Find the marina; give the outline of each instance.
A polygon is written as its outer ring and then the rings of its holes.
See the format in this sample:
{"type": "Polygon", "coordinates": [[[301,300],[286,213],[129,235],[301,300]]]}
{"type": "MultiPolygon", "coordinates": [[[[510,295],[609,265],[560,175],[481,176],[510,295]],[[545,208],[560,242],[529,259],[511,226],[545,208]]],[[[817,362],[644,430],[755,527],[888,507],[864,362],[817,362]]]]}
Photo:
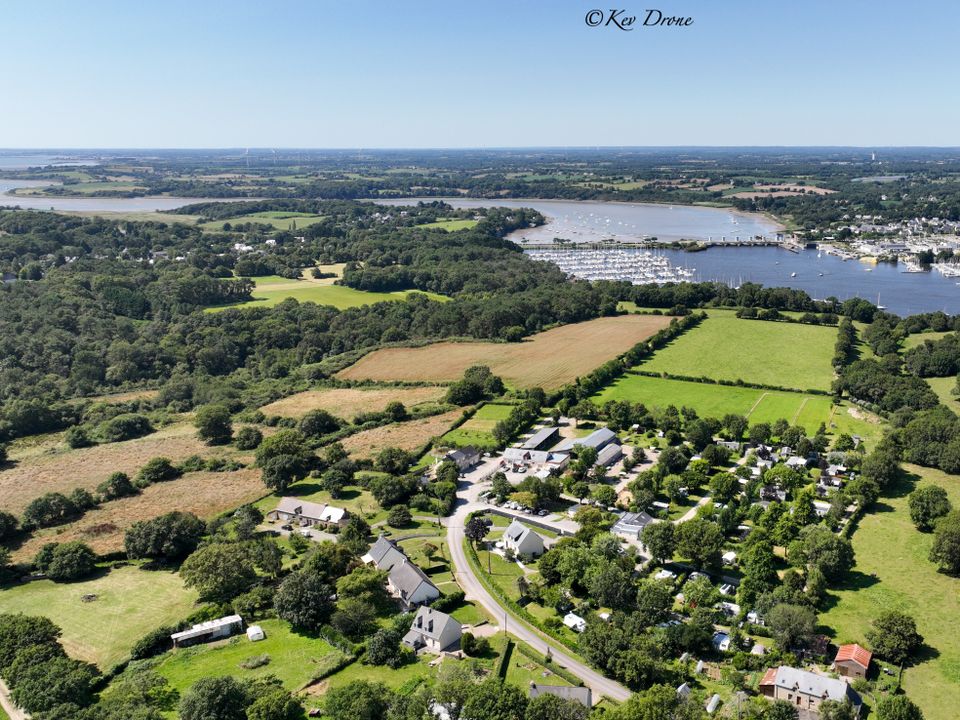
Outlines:
{"type": "Polygon", "coordinates": [[[627,281],[636,284],[679,282],[690,281],[695,275],[695,269],[676,265],[660,251],[640,249],[592,249],[588,250],[570,249],[546,250],[548,249],[526,250],[529,256],[536,260],[554,263],[564,271],[576,277],[591,280],[627,281]]]}

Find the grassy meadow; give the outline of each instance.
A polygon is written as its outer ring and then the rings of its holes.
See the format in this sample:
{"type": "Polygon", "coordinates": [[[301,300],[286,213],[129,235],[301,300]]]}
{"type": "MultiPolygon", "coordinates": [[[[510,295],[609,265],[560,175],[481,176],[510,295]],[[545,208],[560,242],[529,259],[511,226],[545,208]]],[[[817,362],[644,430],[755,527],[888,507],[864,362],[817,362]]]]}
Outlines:
{"type": "Polygon", "coordinates": [[[442,401],[448,388],[435,386],[421,387],[328,388],[306,391],[292,395],[264,406],[260,409],[268,416],[275,415],[297,418],[312,410],[322,409],[346,420],[351,420],[359,413],[383,411],[390,402],[399,401],[409,408],[426,403],[442,401]]]}
{"type": "Polygon", "coordinates": [[[906,497],[913,488],[935,483],[947,489],[954,506],[960,506],[960,477],[907,464],[905,474],[860,522],[852,538],[857,563],[845,582],[829,596],[828,611],[820,615],[820,623],[831,631],[834,642],[863,642],[871,621],[883,610],[898,609],[913,616],[926,645],[917,664],[904,670],[903,681],[904,690],[921,708],[927,720],[953,720],[960,703],[960,636],[954,628],[960,613],[960,580],[940,573],[928,559],[933,535],[918,532],[910,520],[906,497]]]}
{"type": "Polygon", "coordinates": [[[471,229],[477,225],[478,221],[471,219],[441,219],[434,222],[426,223],[416,226],[420,228],[435,229],[441,229],[449,232],[453,232],[466,229],[471,229]]]}
{"type": "Polygon", "coordinates": [[[197,593],[185,589],[178,575],[168,571],[145,571],[131,565],[110,571],[85,581],[66,584],[43,580],[18,585],[0,590],[0,613],[40,614],[49,618],[63,629],[62,642],[70,656],[97,664],[103,671],[126,659],[133,644],[149,631],[163,625],[175,623],[191,613],[197,593]],[[97,595],[96,601],[84,602],[80,599],[85,595],[97,595]]]}
{"type": "Polygon", "coordinates": [[[441,438],[441,442],[445,444],[460,447],[471,445],[483,449],[494,449],[497,445],[492,433],[493,429],[497,423],[507,418],[513,409],[512,405],[489,403],[480,408],[469,420],[462,425],[448,432],[441,438]]]}
{"type": "Polygon", "coordinates": [[[799,389],[829,390],[834,375],[831,363],[838,331],[831,327],[740,319],[715,314],[674,340],[640,365],[643,370],[674,375],[734,381],[739,379],[750,383],[799,389]]]}
{"type": "Polygon", "coordinates": [[[265,211],[238,216],[223,220],[218,220],[201,223],[200,227],[205,230],[218,232],[223,231],[225,225],[230,226],[247,223],[253,223],[268,226],[276,230],[302,229],[322,221],[325,216],[311,213],[284,211],[265,211]]]}

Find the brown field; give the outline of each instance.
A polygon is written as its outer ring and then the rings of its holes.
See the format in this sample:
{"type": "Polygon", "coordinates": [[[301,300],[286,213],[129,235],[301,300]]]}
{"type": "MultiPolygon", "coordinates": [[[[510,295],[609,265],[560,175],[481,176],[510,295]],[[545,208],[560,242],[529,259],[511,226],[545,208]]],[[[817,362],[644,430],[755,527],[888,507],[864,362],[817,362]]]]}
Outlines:
{"type": "Polygon", "coordinates": [[[260,470],[247,468],[234,472],[206,472],[190,473],[176,480],[154,484],[144,489],[139,495],[106,503],[88,512],[77,521],[37,533],[12,553],[15,561],[30,560],[46,542],[84,541],[98,553],[122,551],[125,531],[136,521],[148,519],[176,510],[193,513],[200,517],[207,518],[261,497],[268,492],[260,480],[260,470]]]}
{"type": "Polygon", "coordinates": [[[835,190],[809,185],[783,184],[755,184],[754,189],[761,191],[787,191],[821,195],[834,194],[835,190]]]}
{"type": "Polygon", "coordinates": [[[465,408],[426,418],[388,425],[361,432],[346,438],[342,441],[344,447],[354,459],[373,458],[381,450],[387,447],[395,447],[406,450],[415,450],[432,438],[443,435],[455,421],[461,417],[465,408]]]}
{"type": "Polygon", "coordinates": [[[299,417],[311,410],[322,409],[346,420],[351,420],[361,412],[381,412],[391,401],[399,401],[409,408],[422,403],[441,400],[446,392],[446,388],[442,387],[381,388],[364,389],[356,388],[332,388],[302,392],[263,406],[261,410],[267,415],[278,415],[286,417],[299,417]]]}
{"type": "Polygon", "coordinates": [[[452,381],[458,379],[470,365],[486,364],[509,385],[517,387],[542,387],[549,390],[558,388],[622,353],[669,324],[671,318],[663,316],[628,315],[601,318],[581,323],[562,326],[540,333],[521,343],[438,343],[418,348],[387,348],[369,354],[337,375],[342,378],[355,380],[366,379],[382,381],[452,381]]]}
{"type": "Polygon", "coordinates": [[[15,513],[21,512],[30,501],[47,492],[68,492],[79,486],[91,490],[116,470],[133,476],[149,459],[160,456],[166,457],[176,462],[195,454],[205,457],[237,454],[229,447],[209,447],[196,437],[196,430],[189,424],[182,423],[165,427],[146,437],[128,441],[72,450],[60,441],[60,434],[45,436],[37,443],[17,445],[11,448],[10,459],[14,462],[13,466],[0,472],[0,507],[15,513]]]}
{"type": "Polygon", "coordinates": [[[159,394],[159,390],[138,390],[121,393],[117,393],[90,397],[89,400],[96,402],[113,403],[128,402],[136,400],[142,400],[153,399],[159,394]]]}

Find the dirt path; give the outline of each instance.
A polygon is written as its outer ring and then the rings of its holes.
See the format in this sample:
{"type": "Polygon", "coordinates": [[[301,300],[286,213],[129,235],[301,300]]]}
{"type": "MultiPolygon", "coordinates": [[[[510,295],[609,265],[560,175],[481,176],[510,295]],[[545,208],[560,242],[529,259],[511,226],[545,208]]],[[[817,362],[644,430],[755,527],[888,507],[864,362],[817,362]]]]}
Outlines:
{"type": "Polygon", "coordinates": [[[749,418],[752,413],[756,408],[763,400],[769,393],[764,391],[761,395],[746,414],[746,417],[749,418]]]}
{"type": "Polygon", "coordinates": [[[10,696],[9,689],[3,680],[0,680],[0,705],[11,720],[28,720],[30,716],[14,704],[10,696]]]}

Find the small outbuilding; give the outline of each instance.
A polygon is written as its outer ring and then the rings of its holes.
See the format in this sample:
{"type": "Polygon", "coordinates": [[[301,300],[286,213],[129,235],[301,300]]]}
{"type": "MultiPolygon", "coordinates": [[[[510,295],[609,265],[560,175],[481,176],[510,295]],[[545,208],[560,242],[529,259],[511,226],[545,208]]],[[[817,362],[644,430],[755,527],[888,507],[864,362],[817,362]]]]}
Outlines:
{"type": "Polygon", "coordinates": [[[833,663],[836,672],[842,676],[853,678],[865,678],[869,670],[870,663],[872,659],[872,653],[858,644],[846,644],[839,647],[833,663]]]}
{"type": "Polygon", "coordinates": [[[257,625],[252,625],[247,628],[246,635],[251,642],[261,641],[265,639],[265,633],[261,626],[257,625]]]}

